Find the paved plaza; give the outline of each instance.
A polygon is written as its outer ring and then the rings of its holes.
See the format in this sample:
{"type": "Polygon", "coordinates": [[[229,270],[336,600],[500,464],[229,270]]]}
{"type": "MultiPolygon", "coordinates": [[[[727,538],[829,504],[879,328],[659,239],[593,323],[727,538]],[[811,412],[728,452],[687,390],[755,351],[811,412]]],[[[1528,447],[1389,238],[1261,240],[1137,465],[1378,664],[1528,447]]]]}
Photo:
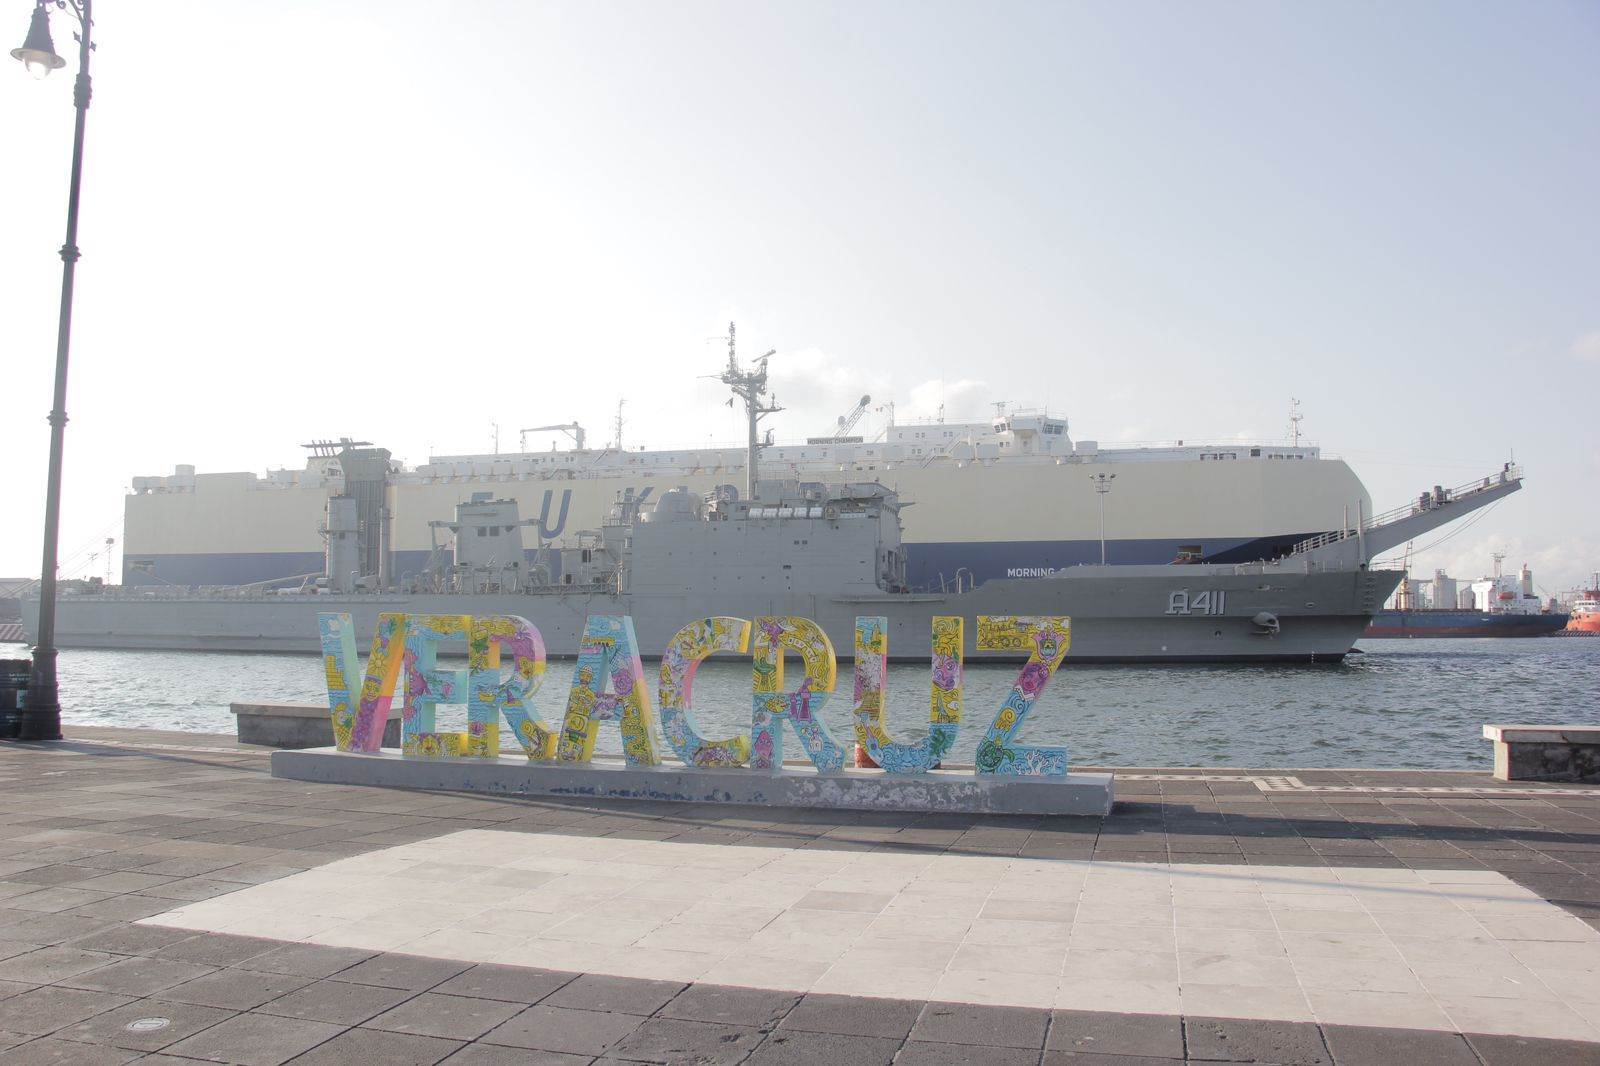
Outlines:
{"type": "Polygon", "coordinates": [[[1600,788],[1509,786],[1481,774],[1360,771],[1132,771],[1119,773],[1117,809],[1107,818],[899,815],[473,796],[309,784],[271,779],[267,754],[224,737],[74,728],[60,745],[0,745],[7,814],[0,826],[0,1062],[428,1063],[1034,1063],[1130,1066],[1188,1061],[1360,1064],[1600,1063],[1600,788]]]}

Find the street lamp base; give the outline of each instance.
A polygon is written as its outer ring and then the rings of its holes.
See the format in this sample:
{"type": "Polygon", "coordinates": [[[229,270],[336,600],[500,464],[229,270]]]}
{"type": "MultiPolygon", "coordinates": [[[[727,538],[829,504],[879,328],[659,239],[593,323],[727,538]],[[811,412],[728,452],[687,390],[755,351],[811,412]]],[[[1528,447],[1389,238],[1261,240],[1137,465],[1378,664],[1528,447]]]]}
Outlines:
{"type": "Polygon", "coordinates": [[[59,707],[38,708],[30,706],[15,712],[14,731],[10,739],[21,741],[54,741],[62,739],[60,724],[59,707]]]}
{"type": "Polygon", "coordinates": [[[26,741],[52,741],[61,739],[59,695],[56,674],[56,651],[35,649],[33,656],[32,673],[23,706],[14,713],[8,733],[10,739],[26,741]]]}

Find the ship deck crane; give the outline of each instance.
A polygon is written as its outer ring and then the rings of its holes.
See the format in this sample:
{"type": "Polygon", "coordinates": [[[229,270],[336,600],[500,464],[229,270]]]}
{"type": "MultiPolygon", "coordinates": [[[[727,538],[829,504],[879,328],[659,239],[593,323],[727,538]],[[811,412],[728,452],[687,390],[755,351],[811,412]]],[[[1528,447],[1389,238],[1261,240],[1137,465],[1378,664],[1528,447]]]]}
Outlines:
{"type": "Polygon", "coordinates": [[[871,402],[871,397],[867,395],[862,395],[853,408],[845,414],[839,416],[836,421],[836,427],[827,434],[816,439],[820,442],[841,441],[847,438],[850,433],[865,414],[871,402]]]}
{"type": "Polygon", "coordinates": [[[576,422],[561,424],[556,424],[525,428],[520,430],[520,445],[521,451],[526,452],[526,438],[528,433],[545,432],[562,432],[567,434],[574,442],[576,450],[584,450],[586,436],[584,428],[576,422]]]}

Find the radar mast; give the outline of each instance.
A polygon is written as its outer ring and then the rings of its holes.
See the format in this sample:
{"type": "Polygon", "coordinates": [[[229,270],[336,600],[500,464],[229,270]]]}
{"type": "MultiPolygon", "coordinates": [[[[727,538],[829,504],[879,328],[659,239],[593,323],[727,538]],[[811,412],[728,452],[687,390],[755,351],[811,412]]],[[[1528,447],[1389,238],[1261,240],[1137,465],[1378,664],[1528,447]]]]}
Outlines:
{"type": "Polygon", "coordinates": [[[728,346],[728,365],[718,379],[730,387],[736,398],[744,400],[747,419],[747,499],[755,499],[758,476],[758,457],[762,442],[759,435],[759,422],[764,416],[782,410],[774,394],[770,402],[763,399],[767,391],[768,359],[777,352],[772,348],[758,359],[754,368],[747,371],[741,369],[737,360],[735,325],[730,321],[727,338],[728,346]]]}

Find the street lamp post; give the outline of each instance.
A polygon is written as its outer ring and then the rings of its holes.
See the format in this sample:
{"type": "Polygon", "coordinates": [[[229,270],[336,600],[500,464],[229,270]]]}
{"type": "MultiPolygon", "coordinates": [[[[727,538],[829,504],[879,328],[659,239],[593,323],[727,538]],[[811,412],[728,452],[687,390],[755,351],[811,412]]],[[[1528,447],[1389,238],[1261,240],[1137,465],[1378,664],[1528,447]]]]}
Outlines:
{"type": "Polygon", "coordinates": [[[1105,521],[1105,498],[1111,488],[1110,482],[1115,479],[1116,473],[1109,474],[1101,473],[1088,476],[1095,488],[1099,502],[1100,532],[1100,559],[1101,565],[1106,565],[1107,561],[1105,521]]]}
{"type": "Polygon", "coordinates": [[[55,52],[49,29],[50,6],[73,13],[79,23],[79,68],[74,89],[75,124],[65,241],[60,251],[63,267],[52,409],[48,417],[51,430],[37,639],[26,701],[17,718],[16,740],[60,740],[60,712],[54,637],[60,498],[66,414],[65,404],[75,266],[79,256],[77,230],[86,116],[91,94],[90,63],[92,49],[92,0],[37,0],[25,43],[11,52],[38,79],[65,65],[65,60],[55,52]]]}

